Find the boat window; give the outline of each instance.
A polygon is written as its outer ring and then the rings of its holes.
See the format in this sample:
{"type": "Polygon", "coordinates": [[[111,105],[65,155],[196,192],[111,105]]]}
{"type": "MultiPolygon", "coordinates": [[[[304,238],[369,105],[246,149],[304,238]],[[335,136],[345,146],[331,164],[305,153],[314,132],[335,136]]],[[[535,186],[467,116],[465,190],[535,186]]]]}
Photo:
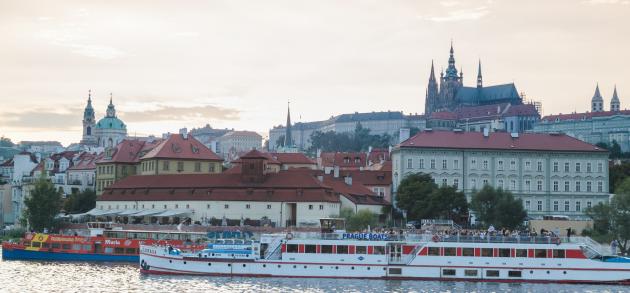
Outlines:
{"type": "Polygon", "coordinates": [[[492,257],[493,255],[493,249],[491,248],[482,248],[481,251],[481,256],[486,257],[492,257]]]}
{"type": "Polygon", "coordinates": [[[535,258],[546,258],[547,256],[547,250],[545,249],[535,249],[535,258]]]}
{"type": "Polygon", "coordinates": [[[49,248],[49,243],[44,242],[44,244],[43,242],[41,247],[44,248],[49,248]]]}
{"type": "Polygon", "coordinates": [[[527,257],[528,253],[527,254],[527,249],[516,249],[516,257],[527,257]]]}
{"type": "Polygon", "coordinates": [[[367,252],[367,247],[365,246],[356,246],[355,251],[356,254],[366,254],[367,252]]]}
{"type": "Polygon", "coordinates": [[[316,245],[305,245],[305,253],[316,253],[316,245]]]}
{"type": "Polygon", "coordinates": [[[373,249],[374,247],[373,252],[374,250],[373,254],[380,255],[385,254],[385,247],[383,246],[374,246],[373,249]]]}
{"type": "Polygon", "coordinates": [[[402,274],[402,268],[389,268],[389,274],[395,274],[399,275],[402,274]]]}
{"type": "Polygon", "coordinates": [[[71,249],[71,245],[69,244],[62,244],[62,249],[66,250],[70,250],[71,249]]]}
{"type": "Polygon", "coordinates": [[[454,269],[443,269],[442,274],[444,276],[455,276],[456,274],[456,270],[454,269]]]}
{"type": "Polygon", "coordinates": [[[508,271],[508,276],[511,277],[518,277],[518,278],[522,277],[522,272],[520,271],[508,271]]]}
{"type": "Polygon", "coordinates": [[[41,247],[41,242],[32,242],[31,245],[31,247],[37,247],[37,248],[41,247]]]}
{"type": "Polygon", "coordinates": [[[59,244],[61,243],[52,243],[51,245],[53,249],[59,249],[61,245],[59,244]]]}
{"type": "Polygon", "coordinates": [[[497,277],[501,276],[499,274],[499,270],[487,270],[486,273],[486,277],[497,277]]]}
{"type": "Polygon", "coordinates": [[[72,250],[81,250],[81,244],[73,244],[72,246],[72,250]]]}
{"type": "Polygon", "coordinates": [[[83,250],[90,251],[91,249],[91,245],[87,244],[89,245],[83,245],[83,250]]]}
{"type": "Polygon", "coordinates": [[[112,254],[114,250],[113,249],[112,247],[105,247],[104,249],[104,253],[108,254],[112,254]]]}
{"type": "Polygon", "coordinates": [[[478,275],[478,271],[476,270],[465,270],[464,274],[469,277],[473,277],[478,275]]]}
{"type": "Polygon", "coordinates": [[[325,254],[331,254],[332,252],[332,245],[321,245],[321,248],[320,253],[325,254]]]}
{"type": "Polygon", "coordinates": [[[474,248],[462,248],[462,256],[474,256],[474,248]]]}
{"type": "Polygon", "coordinates": [[[337,254],[348,254],[348,246],[346,245],[338,245],[336,250],[337,254]]]}
{"type": "Polygon", "coordinates": [[[298,253],[298,244],[287,244],[287,247],[286,252],[291,253],[298,253]]]}
{"type": "Polygon", "coordinates": [[[510,257],[510,249],[508,248],[500,248],[499,251],[499,257],[510,257]]]}
{"type": "Polygon", "coordinates": [[[125,251],[126,254],[136,254],[136,249],[134,248],[126,248],[125,251]]]}
{"type": "Polygon", "coordinates": [[[444,250],[444,256],[455,256],[456,254],[456,248],[454,247],[445,247],[444,250]]]}
{"type": "Polygon", "coordinates": [[[438,256],[440,255],[440,251],[439,247],[429,247],[428,250],[428,255],[434,256],[438,256]]]}
{"type": "Polygon", "coordinates": [[[124,252],[124,248],[120,247],[115,247],[114,252],[116,254],[123,254],[124,252]]]}
{"type": "Polygon", "coordinates": [[[565,258],[565,250],[559,249],[554,249],[553,252],[553,258],[565,258]]]}

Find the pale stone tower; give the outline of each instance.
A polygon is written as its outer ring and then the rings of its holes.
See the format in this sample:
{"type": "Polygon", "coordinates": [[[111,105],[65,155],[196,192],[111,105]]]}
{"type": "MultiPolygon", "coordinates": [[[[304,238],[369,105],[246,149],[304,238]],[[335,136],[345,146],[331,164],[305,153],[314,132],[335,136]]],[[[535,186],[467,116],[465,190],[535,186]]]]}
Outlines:
{"type": "Polygon", "coordinates": [[[95,122],[96,124],[94,110],[92,106],[91,95],[91,90],[89,90],[88,95],[88,102],[84,110],[83,121],[83,130],[82,139],[79,144],[88,145],[97,145],[97,140],[94,134],[95,122]]]}
{"type": "Polygon", "coordinates": [[[603,99],[600,93],[599,87],[597,83],[596,89],[591,101],[591,111],[594,112],[602,112],[603,110],[603,99]]]}
{"type": "Polygon", "coordinates": [[[620,101],[618,97],[616,86],[615,84],[614,92],[611,101],[610,106],[610,110],[614,112],[616,112],[620,111],[620,101]]]}

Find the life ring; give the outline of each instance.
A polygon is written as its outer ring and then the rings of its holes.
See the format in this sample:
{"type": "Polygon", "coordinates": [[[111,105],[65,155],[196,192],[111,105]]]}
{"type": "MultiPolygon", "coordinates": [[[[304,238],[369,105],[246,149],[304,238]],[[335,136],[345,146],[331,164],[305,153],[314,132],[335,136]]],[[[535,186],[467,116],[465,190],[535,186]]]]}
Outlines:
{"type": "Polygon", "coordinates": [[[432,240],[432,241],[437,242],[441,241],[440,240],[440,237],[437,235],[433,235],[432,240]]]}
{"type": "Polygon", "coordinates": [[[286,234],[286,238],[287,240],[291,240],[293,238],[293,234],[290,232],[286,234]]]}

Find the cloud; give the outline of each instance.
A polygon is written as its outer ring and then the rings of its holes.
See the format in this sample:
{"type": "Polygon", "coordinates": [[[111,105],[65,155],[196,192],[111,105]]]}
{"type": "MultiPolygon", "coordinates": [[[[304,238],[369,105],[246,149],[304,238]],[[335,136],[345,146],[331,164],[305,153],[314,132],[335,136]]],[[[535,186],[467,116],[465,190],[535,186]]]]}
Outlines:
{"type": "Polygon", "coordinates": [[[211,105],[199,106],[182,107],[162,105],[157,105],[154,109],[143,111],[129,111],[120,113],[121,119],[127,123],[132,122],[144,122],[167,121],[185,121],[200,118],[216,120],[233,121],[238,120],[240,112],[236,109],[226,108],[211,105]]]}
{"type": "Polygon", "coordinates": [[[40,108],[34,108],[34,109],[22,112],[5,112],[0,114],[0,126],[8,128],[37,131],[40,130],[64,130],[81,129],[81,114],[84,110],[77,108],[72,108],[62,112],[52,112],[48,109],[40,108]]]}
{"type": "Polygon", "coordinates": [[[489,12],[488,8],[484,6],[479,7],[466,9],[461,9],[448,12],[446,15],[434,16],[436,15],[430,16],[421,16],[420,18],[435,22],[448,22],[463,21],[476,20],[480,19],[488,14],[489,12]]]}
{"type": "Polygon", "coordinates": [[[452,7],[460,5],[462,3],[459,1],[441,1],[440,4],[445,7],[452,7]]]}

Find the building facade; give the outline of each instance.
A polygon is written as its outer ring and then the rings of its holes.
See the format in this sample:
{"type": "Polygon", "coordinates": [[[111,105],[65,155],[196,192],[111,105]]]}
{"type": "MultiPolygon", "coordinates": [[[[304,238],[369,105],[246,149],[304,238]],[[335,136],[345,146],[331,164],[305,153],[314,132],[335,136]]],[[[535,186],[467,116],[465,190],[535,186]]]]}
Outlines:
{"type": "Polygon", "coordinates": [[[231,131],[217,138],[216,141],[216,153],[224,159],[230,161],[236,158],[240,154],[246,153],[253,149],[261,149],[262,145],[262,136],[255,132],[251,131],[231,131]]]}
{"type": "Polygon", "coordinates": [[[609,111],[605,111],[603,104],[604,103],[598,85],[591,100],[591,112],[549,115],[544,117],[533,127],[532,132],[547,133],[563,133],[594,145],[601,142],[611,145],[614,141],[620,145],[622,151],[626,152],[630,151],[630,110],[621,110],[621,106],[616,87],[615,87],[611,101],[611,107],[609,111]]]}
{"type": "Polygon", "coordinates": [[[140,158],[162,141],[160,140],[139,140],[125,139],[119,143],[115,148],[107,148],[101,157],[95,162],[96,166],[96,191],[99,195],[107,187],[119,180],[129,176],[139,174],[140,158]]]}
{"type": "Polygon", "coordinates": [[[460,131],[426,131],[418,134],[394,148],[392,153],[393,165],[393,190],[395,191],[406,175],[420,172],[430,174],[437,184],[453,186],[464,192],[469,199],[475,191],[481,189],[485,184],[511,191],[515,196],[523,201],[523,205],[531,218],[540,218],[545,215],[566,215],[572,218],[586,218],[584,210],[601,202],[607,202],[610,196],[608,188],[608,151],[565,135],[557,134],[525,134],[464,132],[460,131]]]}
{"type": "Polygon", "coordinates": [[[125,123],[117,117],[115,108],[111,94],[110,95],[110,101],[105,116],[96,123],[94,110],[92,106],[91,92],[90,90],[88,97],[88,101],[84,111],[82,123],[83,127],[82,138],[80,144],[88,146],[110,147],[114,147],[124,139],[127,137],[127,128],[125,123]]]}

